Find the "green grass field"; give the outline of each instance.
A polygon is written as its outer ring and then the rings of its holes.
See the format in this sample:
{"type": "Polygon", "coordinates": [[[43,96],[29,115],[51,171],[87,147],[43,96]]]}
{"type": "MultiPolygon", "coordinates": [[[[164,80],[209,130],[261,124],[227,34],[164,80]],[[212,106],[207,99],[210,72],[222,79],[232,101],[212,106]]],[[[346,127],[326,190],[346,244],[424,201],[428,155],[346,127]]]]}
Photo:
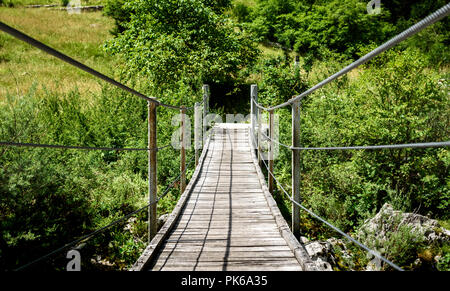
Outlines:
{"type": "MultiPolygon", "coordinates": [[[[61,0],[0,0],[0,3],[3,3],[3,5],[8,6],[13,6],[17,7],[17,6],[38,5],[42,5],[55,4],[60,5],[64,2],[61,0]]],[[[104,2],[104,0],[80,0],[81,4],[84,5],[102,5],[104,2]]]]}
{"type": "MultiPolygon", "coordinates": [[[[102,12],[94,12],[78,14],[68,14],[67,12],[48,9],[12,8],[0,7],[0,20],[9,25],[95,69],[107,75],[111,76],[119,63],[117,59],[106,54],[102,47],[106,40],[112,37],[109,32],[113,27],[113,21],[102,15],[102,12]]],[[[69,92],[76,87],[82,92],[97,92],[102,88],[99,80],[78,69],[71,66],[35,48],[4,33],[0,33],[0,100],[2,100],[7,92],[23,94],[36,82],[39,90],[45,88],[52,91],[61,92],[69,92]]]]}

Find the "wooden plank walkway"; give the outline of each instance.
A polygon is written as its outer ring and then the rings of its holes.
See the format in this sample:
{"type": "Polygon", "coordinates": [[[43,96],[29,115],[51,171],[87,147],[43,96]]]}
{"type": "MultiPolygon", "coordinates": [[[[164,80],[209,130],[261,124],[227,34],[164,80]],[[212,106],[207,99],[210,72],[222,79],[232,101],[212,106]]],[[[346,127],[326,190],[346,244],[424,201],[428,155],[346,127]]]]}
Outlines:
{"type": "Polygon", "coordinates": [[[249,142],[249,130],[247,125],[239,124],[220,124],[215,127],[207,149],[202,155],[202,165],[195,178],[195,182],[188,185],[189,195],[181,202],[183,206],[173,221],[159,237],[154,239],[146,254],[144,253],[135,265],[135,270],[202,271],[298,271],[303,270],[291,246],[281,234],[280,224],[276,219],[264,192],[249,142]]]}

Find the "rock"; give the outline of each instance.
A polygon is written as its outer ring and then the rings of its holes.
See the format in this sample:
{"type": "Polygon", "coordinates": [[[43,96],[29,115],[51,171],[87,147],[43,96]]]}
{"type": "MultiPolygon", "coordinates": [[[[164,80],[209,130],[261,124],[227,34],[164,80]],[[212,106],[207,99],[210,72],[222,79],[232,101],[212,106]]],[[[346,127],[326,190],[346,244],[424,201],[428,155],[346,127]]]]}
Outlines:
{"type": "Polygon", "coordinates": [[[316,263],[317,267],[321,270],[328,271],[332,271],[332,265],[328,262],[331,261],[334,265],[335,259],[333,256],[333,249],[331,243],[327,242],[319,241],[315,241],[305,244],[305,248],[310,256],[312,261],[316,263]]]}
{"type": "Polygon", "coordinates": [[[367,265],[365,269],[367,271],[380,271],[381,269],[381,267],[377,264],[371,261],[367,264],[367,265]]]}
{"type": "Polygon", "coordinates": [[[135,217],[130,217],[127,221],[127,222],[124,227],[123,229],[126,231],[129,231],[130,233],[134,233],[134,229],[133,227],[135,224],[137,220],[137,218],[135,217]]]}
{"type": "Polygon", "coordinates": [[[318,258],[318,259],[314,261],[316,265],[320,270],[325,271],[333,271],[331,264],[326,261],[325,262],[322,258],[318,258]]]}
{"type": "MultiPolygon", "coordinates": [[[[344,259],[347,263],[351,263],[352,262],[352,258],[350,254],[347,249],[345,241],[341,239],[338,239],[333,237],[327,240],[332,246],[334,251],[335,250],[337,249],[341,251],[339,253],[342,259],[344,259]]],[[[335,252],[333,257],[335,261],[337,261],[336,256],[335,252]]]]}
{"type": "Polygon", "coordinates": [[[163,214],[165,215],[161,215],[158,219],[157,226],[158,230],[165,224],[168,218],[169,214],[163,214]]]}
{"type": "Polygon", "coordinates": [[[386,234],[393,232],[401,225],[407,225],[411,227],[412,231],[416,232],[420,235],[422,235],[428,244],[436,242],[446,242],[450,241],[450,231],[440,226],[440,225],[437,221],[415,213],[402,213],[404,212],[394,210],[392,206],[386,203],[374,217],[366,221],[360,228],[357,233],[357,237],[360,237],[368,233],[376,234],[377,238],[381,241],[386,240],[386,234]]]}
{"type": "MultiPolygon", "coordinates": [[[[427,245],[440,244],[450,241],[450,231],[442,227],[436,220],[414,213],[406,213],[394,210],[390,204],[384,204],[380,210],[373,218],[366,220],[356,233],[356,238],[368,246],[373,248],[374,242],[378,249],[373,250],[383,254],[385,251],[384,247],[387,241],[391,239],[393,234],[399,231],[401,226],[408,226],[401,232],[409,229],[414,238],[408,243],[413,245],[416,240],[427,245]]],[[[424,261],[423,253],[412,264],[413,269],[420,269],[424,262],[432,260],[432,258],[424,261]]],[[[378,262],[374,259],[366,266],[366,270],[378,270],[381,263],[378,258],[378,262]]]]}
{"type": "Polygon", "coordinates": [[[300,242],[303,244],[305,244],[309,243],[309,239],[305,237],[301,236],[300,238],[300,242]]]}

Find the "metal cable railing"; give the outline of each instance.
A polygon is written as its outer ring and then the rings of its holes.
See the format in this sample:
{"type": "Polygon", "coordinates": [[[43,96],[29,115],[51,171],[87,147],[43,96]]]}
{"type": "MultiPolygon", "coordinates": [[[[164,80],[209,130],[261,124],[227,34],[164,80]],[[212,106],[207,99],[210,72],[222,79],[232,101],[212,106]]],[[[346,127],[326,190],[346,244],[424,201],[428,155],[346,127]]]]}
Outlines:
{"type": "Polygon", "coordinates": [[[450,141],[439,142],[417,143],[398,144],[390,145],[380,145],[358,146],[334,147],[295,147],[284,144],[277,140],[271,138],[261,131],[261,135],[266,139],[284,147],[293,150],[362,150],[375,149],[373,150],[380,149],[391,149],[414,148],[431,148],[446,147],[450,147],[450,141]]]}
{"type": "MultiPolygon", "coordinates": [[[[1,143],[0,141],[0,146],[19,147],[30,147],[45,148],[64,149],[87,150],[92,150],[115,151],[146,151],[153,150],[154,149],[147,148],[125,148],[103,147],[98,147],[76,146],[61,145],[47,144],[28,143],[10,142],[6,142],[2,141],[1,143]]],[[[169,144],[164,146],[153,148],[158,151],[166,148],[172,145],[169,144]]]]}

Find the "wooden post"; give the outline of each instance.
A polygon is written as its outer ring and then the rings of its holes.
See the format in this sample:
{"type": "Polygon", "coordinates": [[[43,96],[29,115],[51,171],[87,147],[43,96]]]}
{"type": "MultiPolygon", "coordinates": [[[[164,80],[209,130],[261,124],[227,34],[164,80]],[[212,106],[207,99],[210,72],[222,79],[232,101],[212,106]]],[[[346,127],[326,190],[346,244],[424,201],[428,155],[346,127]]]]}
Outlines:
{"type": "Polygon", "coordinates": [[[200,149],[202,148],[202,137],[201,122],[202,118],[201,113],[201,108],[199,104],[200,103],[195,103],[194,108],[194,140],[195,160],[195,166],[197,166],[198,165],[200,149]]]}
{"type": "MultiPolygon", "coordinates": [[[[274,161],[274,146],[273,142],[274,134],[274,121],[273,110],[269,112],[269,138],[270,136],[269,145],[269,151],[268,164],[269,170],[272,174],[273,173],[274,161]]],[[[268,185],[269,191],[272,195],[273,194],[274,182],[273,177],[269,172],[268,177],[268,185]]]]}
{"type": "Polygon", "coordinates": [[[181,138],[180,161],[180,169],[181,173],[180,182],[180,191],[182,195],[186,187],[186,173],[185,168],[186,170],[185,151],[186,142],[185,137],[185,129],[186,131],[185,124],[185,120],[186,110],[183,106],[180,111],[181,115],[181,138]]]}
{"type": "MultiPolygon", "coordinates": [[[[300,189],[301,167],[301,161],[300,150],[296,149],[292,149],[292,199],[300,204],[300,189]]],[[[300,147],[300,101],[295,101],[292,105],[292,147],[300,147]]],[[[292,202],[292,231],[295,237],[298,238],[300,237],[300,208],[292,202]]]]}
{"type": "Polygon", "coordinates": [[[149,147],[148,156],[148,169],[149,183],[148,187],[149,197],[149,224],[148,228],[149,232],[149,243],[156,234],[157,232],[157,190],[157,134],[156,123],[157,125],[157,116],[156,109],[157,105],[153,102],[148,102],[148,149],[149,147]]]}
{"type": "Polygon", "coordinates": [[[261,144],[262,136],[261,132],[262,128],[261,119],[262,112],[260,108],[258,108],[257,111],[258,111],[257,122],[258,127],[257,128],[257,136],[258,158],[258,164],[261,168],[262,167],[261,162],[261,144]]]}
{"type": "Polygon", "coordinates": [[[207,134],[206,134],[208,123],[207,116],[209,112],[209,100],[210,94],[209,85],[204,84],[202,88],[203,92],[203,143],[204,145],[205,141],[207,134]]]}
{"type": "Polygon", "coordinates": [[[256,139],[257,135],[256,132],[258,108],[257,107],[254,103],[253,100],[257,102],[258,98],[258,94],[257,90],[258,88],[256,84],[252,85],[251,86],[250,106],[251,108],[250,112],[251,124],[251,130],[252,138],[251,140],[252,144],[252,148],[255,149],[257,148],[256,139]]]}

